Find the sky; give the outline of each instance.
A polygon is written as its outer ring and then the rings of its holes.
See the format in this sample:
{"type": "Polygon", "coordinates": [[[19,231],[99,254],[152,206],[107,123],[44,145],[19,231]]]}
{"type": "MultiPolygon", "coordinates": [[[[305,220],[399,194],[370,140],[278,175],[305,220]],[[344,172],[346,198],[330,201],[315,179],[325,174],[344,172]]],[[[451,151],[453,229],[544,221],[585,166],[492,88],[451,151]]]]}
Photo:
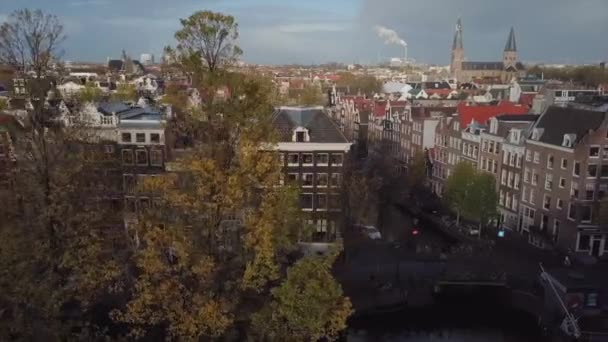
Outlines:
{"type": "Polygon", "coordinates": [[[135,59],[142,53],[153,53],[158,58],[164,46],[174,44],[173,34],[180,28],[179,20],[199,10],[211,10],[233,15],[239,23],[240,36],[238,44],[244,51],[243,59],[248,62],[267,64],[306,64],[332,62],[355,63],[372,63],[392,57],[402,57],[404,52],[401,46],[385,44],[372,28],[379,25],[392,29],[408,44],[409,56],[422,63],[448,64],[456,20],[460,16],[463,22],[465,55],[468,60],[491,61],[500,60],[510,28],[515,27],[520,60],[530,63],[597,63],[608,60],[608,0],[603,0],[0,0],[0,22],[4,21],[12,11],[21,8],[39,9],[58,16],[64,24],[67,39],[64,45],[64,59],[74,61],[105,61],[106,57],[119,58],[123,48],[135,59]]]}

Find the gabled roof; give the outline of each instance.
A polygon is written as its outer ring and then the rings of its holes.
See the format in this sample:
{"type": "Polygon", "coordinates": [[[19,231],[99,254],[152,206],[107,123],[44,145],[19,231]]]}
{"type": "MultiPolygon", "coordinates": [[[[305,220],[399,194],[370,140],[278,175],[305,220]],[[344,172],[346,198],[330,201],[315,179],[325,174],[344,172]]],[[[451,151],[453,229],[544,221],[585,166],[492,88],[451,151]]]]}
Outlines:
{"type": "Polygon", "coordinates": [[[458,113],[461,127],[466,127],[473,121],[484,124],[491,118],[503,114],[511,114],[518,115],[527,114],[529,109],[524,106],[506,101],[502,101],[495,105],[492,104],[488,105],[470,105],[465,102],[461,102],[458,106],[458,113]]]}
{"type": "Polygon", "coordinates": [[[588,110],[576,108],[568,108],[551,106],[541,116],[535,128],[544,129],[539,139],[540,142],[558,146],[562,145],[563,139],[565,134],[576,134],[576,142],[580,141],[590,130],[595,130],[601,125],[605,118],[606,112],[588,110]]]}
{"type": "Polygon", "coordinates": [[[310,137],[310,142],[329,143],[344,143],[348,142],[344,136],[332,121],[326,114],[321,107],[279,107],[275,114],[274,123],[278,130],[280,135],[280,141],[285,142],[291,142],[292,138],[293,130],[298,127],[302,127],[307,129],[310,137]]]}
{"type": "Polygon", "coordinates": [[[128,105],[123,102],[104,102],[99,104],[98,109],[100,112],[106,115],[110,115],[113,113],[117,113],[117,114],[128,110],[132,107],[128,105]]]}
{"type": "Polygon", "coordinates": [[[387,102],[385,101],[375,101],[373,107],[373,115],[376,117],[384,117],[386,114],[386,106],[387,102]]]}

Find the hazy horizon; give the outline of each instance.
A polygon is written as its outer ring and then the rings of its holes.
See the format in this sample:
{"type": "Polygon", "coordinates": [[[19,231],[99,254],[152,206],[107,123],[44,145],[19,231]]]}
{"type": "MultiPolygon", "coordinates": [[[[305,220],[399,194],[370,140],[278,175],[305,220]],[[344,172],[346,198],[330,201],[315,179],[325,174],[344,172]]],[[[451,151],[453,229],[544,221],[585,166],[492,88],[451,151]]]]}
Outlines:
{"type": "Polygon", "coordinates": [[[608,60],[608,44],[604,41],[608,28],[608,1],[590,0],[575,2],[564,0],[538,0],[531,3],[524,0],[501,2],[482,0],[432,0],[421,2],[406,0],[335,0],[330,2],[317,0],[293,3],[275,0],[250,1],[246,0],[174,0],[168,9],[164,0],[56,0],[24,0],[0,4],[0,21],[4,21],[13,10],[21,8],[41,9],[57,16],[63,21],[68,38],[64,44],[64,59],[76,62],[104,62],[107,57],[119,58],[123,48],[136,60],[143,53],[152,53],[158,61],[164,45],[173,44],[173,33],[179,29],[179,20],[198,10],[211,10],[233,15],[239,23],[240,33],[239,45],[244,49],[243,61],[270,65],[289,64],[311,65],[331,62],[371,64],[394,57],[404,57],[404,47],[388,35],[380,36],[377,26],[392,30],[408,47],[408,56],[421,63],[443,65],[449,64],[450,49],[457,18],[463,17],[465,55],[469,61],[499,61],[511,26],[515,28],[520,60],[526,63],[569,64],[594,64],[608,60]]]}

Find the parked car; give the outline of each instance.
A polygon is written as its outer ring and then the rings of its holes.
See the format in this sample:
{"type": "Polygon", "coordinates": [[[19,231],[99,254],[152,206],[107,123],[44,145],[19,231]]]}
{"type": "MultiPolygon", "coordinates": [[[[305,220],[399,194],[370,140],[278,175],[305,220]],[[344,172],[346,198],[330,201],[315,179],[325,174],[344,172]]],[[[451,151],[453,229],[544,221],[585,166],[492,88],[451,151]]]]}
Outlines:
{"type": "Polygon", "coordinates": [[[479,227],[472,225],[466,225],[464,227],[468,234],[472,236],[478,236],[480,232],[479,227]]]}
{"type": "Polygon", "coordinates": [[[355,229],[361,233],[363,235],[373,240],[378,240],[382,238],[380,231],[375,227],[370,225],[362,225],[358,224],[360,225],[355,225],[355,229]]]}

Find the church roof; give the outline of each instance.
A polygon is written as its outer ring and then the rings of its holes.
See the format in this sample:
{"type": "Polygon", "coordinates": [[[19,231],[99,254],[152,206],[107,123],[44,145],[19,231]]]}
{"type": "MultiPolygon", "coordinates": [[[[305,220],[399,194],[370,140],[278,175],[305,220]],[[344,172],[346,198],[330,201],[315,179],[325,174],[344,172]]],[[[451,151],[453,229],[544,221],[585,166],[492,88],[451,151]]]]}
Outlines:
{"type": "Polygon", "coordinates": [[[483,62],[471,61],[462,62],[462,69],[465,70],[505,70],[510,71],[525,70],[524,65],[520,62],[516,62],[516,68],[509,67],[506,70],[503,62],[483,62]]]}
{"type": "Polygon", "coordinates": [[[513,26],[511,28],[504,51],[517,51],[515,35],[513,26]]]}
{"type": "Polygon", "coordinates": [[[459,49],[463,49],[463,35],[462,22],[460,17],[457,22],[455,35],[454,38],[453,43],[452,50],[459,49]]]}

